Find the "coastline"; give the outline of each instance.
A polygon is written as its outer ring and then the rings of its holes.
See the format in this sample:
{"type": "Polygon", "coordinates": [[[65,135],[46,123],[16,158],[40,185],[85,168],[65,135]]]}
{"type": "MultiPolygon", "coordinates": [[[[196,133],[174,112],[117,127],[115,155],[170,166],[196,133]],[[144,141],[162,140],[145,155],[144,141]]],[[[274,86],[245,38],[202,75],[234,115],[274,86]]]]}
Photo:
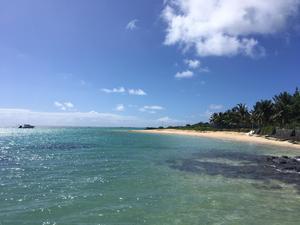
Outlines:
{"type": "Polygon", "coordinates": [[[233,132],[227,131],[200,131],[188,130],[166,129],[155,129],[151,130],[136,130],[132,132],[134,132],[158,134],[173,134],[180,135],[193,136],[209,138],[235,141],[253,143],[261,144],[270,145],[281,147],[286,147],[298,149],[300,150],[300,144],[294,144],[290,142],[286,141],[282,141],[275,139],[268,139],[262,136],[251,136],[246,133],[233,132]]]}

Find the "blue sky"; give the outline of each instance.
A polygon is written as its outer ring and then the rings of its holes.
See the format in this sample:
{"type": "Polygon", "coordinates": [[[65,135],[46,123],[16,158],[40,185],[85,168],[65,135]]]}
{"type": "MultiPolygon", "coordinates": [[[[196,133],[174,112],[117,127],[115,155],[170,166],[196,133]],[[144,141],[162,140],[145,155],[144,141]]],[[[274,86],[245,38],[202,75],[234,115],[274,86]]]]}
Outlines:
{"type": "Polygon", "coordinates": [[[241,1],[233,0],[210,1],[198,0],[177,0],[173,1],[153,0],[149,1],[133,0],[124,1],[110,0],[69,1],[65,0],[42,1],[34,0],[21,1],[11,0],[1,0],[0,8],[0,126],[13,126],[19,123],[33,123],[39,125],[136,126],[180,124],[207,121],[211,112],[223,110],[241,102],[250,106],[259,99],[270,98],[281,91],[293,91],[296,86],[300,86],[299,62],[300,56],[300,37],[299,0],[271,0],[266,3],[256,0],[241,1]]]}

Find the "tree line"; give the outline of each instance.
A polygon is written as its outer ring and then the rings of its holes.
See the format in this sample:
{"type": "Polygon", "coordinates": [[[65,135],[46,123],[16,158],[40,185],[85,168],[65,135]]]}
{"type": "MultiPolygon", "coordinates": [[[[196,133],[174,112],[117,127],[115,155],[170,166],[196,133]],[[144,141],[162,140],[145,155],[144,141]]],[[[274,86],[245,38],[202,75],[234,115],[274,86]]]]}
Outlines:
{"type": "Polygon", "coordinates": [[[300,93],[297,87],[294,93],[282,92],[270,99],[265,100],[261,100],[255,103],[252,109],[249,110],[246,105],[241,103],[230,109],[223,112],[214,113],[210,118],[210,125],[218,129],[244,129],[242,128],[250,129],[261,128],[269,126],[284,128],[293,128],[300,127],[300,93]]]}

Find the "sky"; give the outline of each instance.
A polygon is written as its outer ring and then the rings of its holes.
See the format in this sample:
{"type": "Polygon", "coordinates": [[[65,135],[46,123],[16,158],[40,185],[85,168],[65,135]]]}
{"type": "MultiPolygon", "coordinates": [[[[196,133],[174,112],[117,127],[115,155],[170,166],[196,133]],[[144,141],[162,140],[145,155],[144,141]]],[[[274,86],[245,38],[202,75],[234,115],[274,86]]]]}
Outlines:
{"type": "Polygon", "coordinates": [[[228,109],[238,103],[245,103],[250,108],[257,100],[269,98],[282,91],[293,92],[300,83],[299,65],[300,61],[300,17],[299,12],[300,0],[208,0],[129,0],[125,1],[113,0],[25,0],[0,0],[0,126],[14,126],[25,123],[49,126],[162,126],[208,121],[211,113],[228,109]]]}

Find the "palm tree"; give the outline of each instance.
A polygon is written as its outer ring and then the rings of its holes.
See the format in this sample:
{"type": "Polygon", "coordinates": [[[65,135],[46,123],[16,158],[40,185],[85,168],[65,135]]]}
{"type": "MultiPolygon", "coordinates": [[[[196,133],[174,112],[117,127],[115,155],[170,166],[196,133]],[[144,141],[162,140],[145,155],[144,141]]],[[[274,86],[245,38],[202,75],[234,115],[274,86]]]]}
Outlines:
{"type": "Polygon", "coordinates": [[[290,122],[292,108],[293,100],[293,96],[287,92],[283,92],[278,95],[276,95],[273,97],[274,103],[274,109],[275,113],[273,118],[274,118],[275,121],[280,124],[281,128],[282,127],[290,122]]]}
{"type": "Polygon", "coordinates": [[[258,102],[255,103],[252,113],[252,118],[255,123],[260,127],[272,124],[272,118],[274,111],[274,105],[271,100],[262,100],[258,102]]]}
{"type": "Polygon", "coordinates": [[[218,113],[213,113],[211,117],[210,118],[210,123],[214,125],[213,126],[218,128],[222,128],[224,124],[224,117],[222,112],[218,113]]]}
{"type": "Polygon", "coordinates": [[[241,127],[249,127],[250,125],[250,114],[246,105],[247,104],[238,103],[237,106],[232,109],[233,113],[234,111],[235,113],[238,118],[238,126],[241,127]]]}
{"type": "Polygon", "coordinates": [[[250,128],[251,124],[256,127],[262,127],[271,125],[274,126],[280,125],[282,127],[287,127],[295,129],[295,128],[300,127],[300,92],[297,87],[293,95],[287,92],[283,92],[278,95],[275,95],[272,100],[260,100],[254,105],[253,110],[249,112],[246,105],[241,103],[230,109],[224,112],[215,113],[211,116],[210,121],[211,125],[217,128],[227,128],[234,129],[239,128],[250,128]]]}
{"type": "Polygon", "coordinates": [[[291,122],[293,123],[294,127],[299,126],[300,126],[300,92],[297,87],[293,96],[293,103],[291,107],[291,122]]]}

